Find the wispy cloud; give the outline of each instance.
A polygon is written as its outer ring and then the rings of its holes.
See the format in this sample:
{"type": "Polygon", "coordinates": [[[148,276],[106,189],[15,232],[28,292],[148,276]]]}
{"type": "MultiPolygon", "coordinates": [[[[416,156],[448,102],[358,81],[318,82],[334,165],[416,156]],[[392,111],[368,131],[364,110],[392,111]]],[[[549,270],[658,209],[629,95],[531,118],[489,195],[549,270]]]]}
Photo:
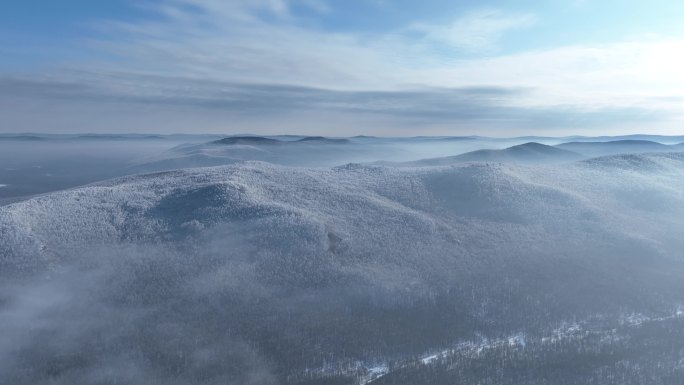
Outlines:
{"type": "Polygon", "coordinates": [[[509,31],[532,26],[537,21],[537,16],[532,14],[516,14],[510,15],[495,9],[488,9],[474,12],[457,19],[453,23],[446,25],[416,24],[410,29],[424,34],[424,38],[445,43],[455,48],[470,51],[488,51],[497,48],[500,40],[509,31]]]}
{"type": "Polygon", "coordinates": [[[111,35],[111,39],[92,42],[95,48],[119,57],[116,65],[98,63],[98,67],[116,71],[123,65],[128,70],[152,73],[181,74],[185,76],[249,82],[297,84],[310,86],[335,85],[339,88],[374,87],[388,83],[388,76],[380,75],[391,67],[383,61],[387,58],[379,51],[386,51],[379,38],[368,39],[352,33],[333,33],[301,27],[291,10],[304,6],[319,11],[325,9],[325,3],[306,1],[245,1],[184,0],[164,4],[163,8],[164,20],[115,22],[100,24],[100,28],[111,35]]]}
{"type": "MultiPolygon", "coordinates": [[[[286,84],[339,89],[389,89],[407,85],[459,87],[477,85],[523,86],[550,90],[556,100],[563,95],[576,101],[597,91],[622,95],[655,92],[671,92],[683,87],[677,68],[684,66],[683,39],[659,39],[649,38],[598,45],[575,45],[478,57],[458,58],[435,51],[425,45],[426,35],[407,36],[399,31],[369,34],[327,31],[303,26],[294,19],[265,20],[263,13],[293,9],[293,1],[274,6],[267,0],[226,2],[211,0],[185,0],[164,4],[165,14],[174,16],[162,20],[107,23],[101,26],[114,37],[110,40],[94,42],[95,46],[119,57],[118,62],[93,65],[90,70],[141,72],[230,81],[272,84],[286,84]]],[[[492,46],[508,29],[531,25],[536,17],[527,14],[510,15],[491,10],[472,13],[449,25],[423,25],[424,32],[436,39],[471,48],[492,46]]]]}
{"type": "Polygon", "coordinates": [[[627,128],[649,121],[664,131],[679,122],[684,110],[671,100],[682,95],[684,80],[679,73],[684,64],[684,38],[649,38],[598,45],[578,45],[497,54],[495,48],[510,30],[535,27],[536,16],[529,13],[511,14],[496,10],[475,11],[456,18],[453,23],[413,25],[381,32],[341,31],[321,28],[304,20],[312,15],[334,11],[323,0],[168,0],[148,6],[158,17],[147,19],[100,22],[97,27],[110,38],[89,41],[93,50],[111,55],[98,62],[72,63],[68,72],[62,69],[27,82],[25,78],[3,77],[0,102],[7,113],[0,120],[0,131],[14,131],[38,123],[26,113],[29,104],[44,106],[39,100],[53,99],[50,110],[61,106],[72,113],[77,109],[69,101],[80,100],[83,108],[98,102],[98,111],[119,102],[132,112],[126,119],[137,127],[149,127],[151,123],[138,112],[153,108],[161,123],[165,113],[175,126],[182,122],[206,122],[207,116],[215,116],[211,124],[194,123],[193,128],[202,131],[231,130],[264,132],[269,125],[337,129],[354,126],[357,133],[378,133],[377,128],[411,123],[415,128],[440,126],[441,133],[483,133],[506,124],[521,134],[542,128],[622,125],[627,128]],[[462,57],[434,50],[435,41],[472,54],[462,57]],[[182,120],[168,106],[187,109],[182,120]]]}
{"type": "Polygon", "coordinates": [[[494,87],[422,88],[388,91],[345,91],[297,86],[252,84],[120,73],[73,73],[68,80],[62,76],[56,79],[0,78],[0,105],[6,104],[10,94],[15,109],[33,118],[52,119],[49,110],[78,119],[91,121],[87,129],[105,130],[113,125],[122,125],[133,131],[141,129],[158,132],[183,131],[190,125],[204,125],[204,131],[282,133],[284,128],[304,134],[332,130],[337,134],[375,134],[396,135],[452,133],[457,130],[462,133],[497,133],[511,136],[521,129],[532,130],[547,129],[559,134],[572,133],[601,126],[622,125],[626,118],[633,122],[656,121],[663,118],[662,113],[636,107],[625,108],[605,107],[588,109],[582,106],[562,105],[539,107],[516,106],[515,100],[536,92],[530,89],[494,87]],[[94,120],[77,110],[84,107],[98,112],[94,120]],[[41,114],[27,113],[26,108],[42,109],[48,106],[41,114]]]}

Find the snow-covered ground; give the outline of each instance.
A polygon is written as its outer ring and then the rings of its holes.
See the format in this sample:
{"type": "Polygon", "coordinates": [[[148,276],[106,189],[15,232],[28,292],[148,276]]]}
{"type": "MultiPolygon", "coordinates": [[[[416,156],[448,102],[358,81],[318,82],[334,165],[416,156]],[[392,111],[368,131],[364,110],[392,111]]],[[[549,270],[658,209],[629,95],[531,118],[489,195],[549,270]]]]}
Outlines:
{"type": "MultiPolygon", "coordinates": [[[[633,306],[634,301],[668,300],[680,293],[684,219],[684,154],[614,155],[561,165],[529,165],[478,163],[425,167],[393,167],[352,164],[329,168],[302,168],[255,162],[130,176],[49,194],[0,207],[0,334],[13,337],[0,345],[0,370],[11,380],[27,374],[19,369],[32,364],[30,380],[41,384],[60,363],[59,357],[72,357],[62,383],[76,383],[96,373],[120,373],[124,366],[159,383],[174,378],[194,380],[208,371],[223,379],[224,362],[246,362],[239,368],[263,383],[283,366],[269,367],[272,359],[262,346],[288,349],[278,359],[302,359],[297,364],[317,368],[317,362],[355,362],[421,348],[421,341],[402,342],[405,335],[424,335],[434,347],[462,319],[487,325],[494,321],[516,330],[540,319],[567,319],[567,314],[633,306]],[[61,343],[44,344],[56,335],[61,343]],[[450,322],[438,323],[448,313],[450,322]],[[269,337],[258,344],[251,339],[269,337]],[[145,359],[131,358],[131,351],[145,359]]],[[[532,342],[524,332],[486,342],[523,348],[532,342]]],[[[388,373],[388,365],[382,362],[365,365],[365,383],[388,373]]],[[[429,365],[452,353],[438,348],[418,359],[429,365]]],[[[646,322],[645,312],[635,311],[623,321],[630,326],[646,322]]],[[[571,325],[544,338],[561,338],[584,329],[571,325]]],[[[483,348],[477,342],[466,342],[468,349],[483,348]]]]}
{"type": "MultiPolygon", "coordinates": [[[[477,340],[460,342],[450,349],[444,349],[434,353],[428,353],[416,362],[410,361],[397,365],[394,370],[401,369],[410,365],[433,365],[448,359],[453,356],[475,358],[483,356],[486,350],[497,349],[504,347],[519,349],[526,349],[526,337],[524,333],[518,333],[506,338],[477,340]]],[[[582,338],[592,334],[599,336],[602,342],[607,343],[619,338],[624,338],[617,334],[616,329],[593,329],[588,322],[573,322],[559,327],[550,335],[535,338],[535,342],[542,346],[550,346],[582,338]]],[[[646,323],[659,322],[684,318],[684,312],[678,309],[674,315],[659,317],[651,317],[641,314],[625,314],[619,322],[631,329],[638,328],[646,323]]],[[[365,375],[361,376],[358,381],[359,385],[367,385],[391,373],[388,364],[380,366],[369,365],[365,375]]],[[[349,371],[353,373],[357,371],[349,371]]]]}
{"type": "Polygon", "coordinates": [[[198,229],[210,229],[233,223],[251,224],[250,235],[275,236],[278,242],[264,246],[282,246],[282,243],[312,242],[312,250],[329,251],[342,258],[366,250],[380,259],[404,259],[413,253],[440,255],[448,244],[458,246],[448,254],[463,254],[465,247],[504,247],[512,252],[519,248],[540,248],[551,238],[561,236],[563,243],[574,243],[602,232],[593,241],[600,242],[608,237],[622,237],[664,251],[671,247],[684,211],[684,154],[611,156],[565,166],[528,167],[496,164],[468,164],[449,167],[415,168],[396,168],[351,165],[329,169],[291,168],[256,162],[214,168],[194,169],[128,177],[52,194],[0,208],[0,226],[5,237],[2,247],[5,257],[36,259],[36,255],[58,259],[72,249],[97,244],[115,244],[123,240],[152,241],[189,236],[198,229]],[[516,243],[496,244],[518,235],[516,243]],[[285,222],[290,230],[285,233],[278,233],[285,222]],[[500,232],[498,236],[485,235],[492,230],[500,232]]]}

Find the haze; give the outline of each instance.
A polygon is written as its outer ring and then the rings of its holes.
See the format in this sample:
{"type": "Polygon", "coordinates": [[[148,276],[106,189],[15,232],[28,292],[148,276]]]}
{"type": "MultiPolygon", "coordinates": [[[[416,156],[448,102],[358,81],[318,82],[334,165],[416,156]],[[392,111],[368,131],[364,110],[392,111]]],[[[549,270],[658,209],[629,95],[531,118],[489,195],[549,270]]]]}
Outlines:
{"type": "Polygon", "coordinates": [[[669,1],[538,1],[228,0],[24,0],[1,5],[0,17],[0,384],[17,385],[387,385],[623,385],[627,384],[682,385],[684,377],[684,87],[684,3],[669,1]]]}

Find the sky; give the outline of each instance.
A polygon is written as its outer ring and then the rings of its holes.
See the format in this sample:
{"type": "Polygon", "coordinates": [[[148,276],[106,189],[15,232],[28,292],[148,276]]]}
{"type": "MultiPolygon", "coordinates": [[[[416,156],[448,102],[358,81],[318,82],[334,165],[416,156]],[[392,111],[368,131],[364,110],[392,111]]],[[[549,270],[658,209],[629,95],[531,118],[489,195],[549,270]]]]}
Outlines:
{"type": "Polygon", "coordinates": [[[31,132],[59,133],[108,132],[146,133],[307,134],[335,136],[368,135],[406,136],[425,135],[544,136],[634,134],[681,134],[684,129],[684,7],[682,1],[592,0],[489,0],[481,1],[335,0],[25,0],[0,2],[0,133],[31,132]]]}

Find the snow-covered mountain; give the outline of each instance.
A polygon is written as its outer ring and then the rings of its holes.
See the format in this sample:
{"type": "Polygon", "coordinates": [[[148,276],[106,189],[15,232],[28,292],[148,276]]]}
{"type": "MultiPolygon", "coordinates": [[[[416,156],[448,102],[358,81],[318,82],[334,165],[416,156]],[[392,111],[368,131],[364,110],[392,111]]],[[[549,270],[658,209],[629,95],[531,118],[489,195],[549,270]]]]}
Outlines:
{"type": "Polygon", "coordinates": [[[472,163],[435,167],[387,167],[352,164],[333,168],[296,168],[257,162],[131,176],[55,193],[0,207],[0,275],[1,279],[0,335],[10,336],[0,343],[0,383],[42,383],[113,382],[112,373],[130,373],[125,383],[300,383],[305,379],[325,383],[355,362],[411,357],[466,337],[506,335],[523,330],[534,333],[569,319],[668,308],[681,297],[684,267],[684,154],[615,155],[555,166],[472,163]]]}
{"type": "MultiPolygon", "coordinates": [[[[633,211],[644,205],[677,208],[681,194],[676,190],[684,182],[677,179],[684,154],[624,155],[593,159],[565,166],[528,167],[498,164],[473,164],[415,169],[354,165],[325,169],[292,168],[257,162],[246,162],[224,167],[184,170],[127,177],[51,194],[6,207],[0,210],[4,234],[12,238],[21,236],[22,242],[5,242],[4,246],[27,245],[26,240],[41,247],[37,249],[40,255],[57,255],[67,248],[93,242],[106,243],[132,239],[146,240],[174,239],[187,235],[182,226],[194,221],[203,228],[258,218],[265,233],[270,229],[265,225],[282,216],[297,218],[315,228],[322,227],[335,228],[355,241],[372,236],[372,243],[382,242],[385,238],[358,232],[359,216],[367,216],[368,225],[379,230],[390,226],[399,239],[411,234],[415,238],[422,238],[463,222],[513,223],[523,225],[545,225],[547,231],[558,221],[565,223],[572,219],[594,218],[593,224],[607,225],[617,234],[625,233],[631,217],[641,223],[644,218],[633,211]],[[389,215],[410,226],[383,225],[389,215]],[[629,199],[629,192],[655,198],[638,202],[629,199]]],[[[325,237],[311,233],[311,237],[325,244],[325,237]]],[[[461,236],[469,236],[469,232],[457,232],[461,236]]],[[[394,240],[381,248],[391,247],[394,240]]],[[[5,251],[5,256],[18,254],[5,251]]]]}

